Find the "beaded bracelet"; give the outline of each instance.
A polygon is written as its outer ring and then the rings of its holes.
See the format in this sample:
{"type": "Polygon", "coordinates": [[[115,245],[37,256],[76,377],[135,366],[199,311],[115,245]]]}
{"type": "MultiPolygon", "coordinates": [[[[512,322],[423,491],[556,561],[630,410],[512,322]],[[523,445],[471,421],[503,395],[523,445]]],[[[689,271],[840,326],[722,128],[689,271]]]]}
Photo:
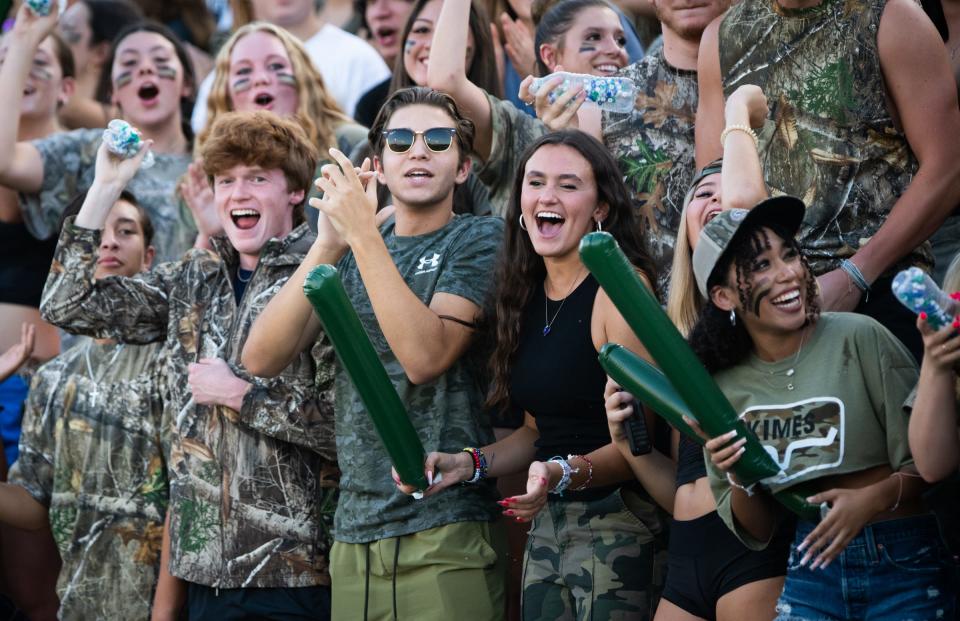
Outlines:
{"type": "Polygon", "coordinates": [[[580,485],[572,489],[571,491],[581,491],[587,488],[592,481],[593,475],[593,465],[591,460],[587,457],[583,455],[567,455],[567,461],[577,458],[583,460],[588,465],[588,471],[586,480],[580,485]]]}
{"type": "Polygon", "coordinates": [[[728,482],[731,486],[741,490],[746,493],[748,497],[752,497],[754,494],[754,488],[756,485],[756,483],[746,486],[741,485],[734,480],[729,472],[727,472],[726,477],[728,482]]]}
{"type": "Polygon", "coordinates": [[[746,133],[751,137],[757,150],[759,151],[759,140],[753,129],[747,125],[739,124],[734,124],[726,127],[721,133],[720,138],[721,147],[723,148],[727,136],[730,132],[739,131],[746,133]]]}
{"type": "Polygon", "coordinates": [[[481,449],[473,447],[466,447],[461,450],[470,454],[474,463],[474,474],[472,478],[463,482],[465,484],[475,484],[486,478],[488,470],[487,460],[481,449]]]}
{"type": "Polygon", "coordinates": [[[579,473],[579,468],[573,469],[565,459],[560,456],[554,456],[547,461],[556,463],[561,467],[562,473],[561,479],[553,489],[548,493],[556,494],[561,496],[569,486],[572,480],[572,474],[576,474],[579,473]]]}
{"type": "Polygon", "coordinates": [[[840,268],[849,275],[850,278],[853,283],[865,296],[864,301],[868,301],[871,289],[861,271],[856,264],[848,259],[843,259],[840,264],[840,268]]]}

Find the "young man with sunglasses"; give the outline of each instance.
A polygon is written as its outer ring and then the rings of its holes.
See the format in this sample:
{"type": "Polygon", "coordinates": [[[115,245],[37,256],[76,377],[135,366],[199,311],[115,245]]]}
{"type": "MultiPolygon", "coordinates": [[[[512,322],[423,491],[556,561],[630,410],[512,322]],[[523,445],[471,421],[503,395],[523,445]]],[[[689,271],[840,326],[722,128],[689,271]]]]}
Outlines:
{"type": "MultiPolygon", "coordinates": [[[[330,150],[340,165],[326,165],[316,183],[325,195],[310,202],[320,210],[318,238],[295,275],[273,299],[251,331],[241,359],[257,375],[274,375],[315,340],[321,328],[302,292],[304,278],[316,264],[336,263],[346,290],[427,451],[456,451],[492,440],[491,429],[483,414],[483,392],[469,352],[504,230],[500,219],[452,214],[453,190],[468,177],[474,129],[450,97],[422,87],[397,91],[382,108],[369,134],[375,156],[373,172],[367,162],[357,171],[343,154],[330,150]],[[377,227],[376,183],[385,183],[394,199],[395,213],[377,227]]],[[[494,528],[497,511],[493,487],[485,481],[453,488],[451,496],[439,495],[417,501],[398,491],[391,477],[389,459],[349,377],[339,369],[335,406],[338,455],[342,470],[341,495],[336,514],[331,566],[334,618],[402,619],[502,618],[505,557],[502,537],[494,528]]]]}

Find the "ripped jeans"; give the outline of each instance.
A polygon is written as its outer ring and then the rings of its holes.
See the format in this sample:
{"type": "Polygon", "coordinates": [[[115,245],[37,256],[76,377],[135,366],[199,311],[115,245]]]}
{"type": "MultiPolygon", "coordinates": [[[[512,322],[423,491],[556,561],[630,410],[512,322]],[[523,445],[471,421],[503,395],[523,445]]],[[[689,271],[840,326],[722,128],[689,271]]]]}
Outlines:
{"type": "Polygon", "coordinates": [[[815,527],[815,523],[799,520],[794,542],[791,546],[785,586],[777,605],[777,621],[809,621],[859,619],[874,621],[920,621],[953,620],[955,612],[955,567],[941,537],[936,520],[931,514],[874,523],[866,526],[827,568],[811,570],[799,564],[804,555],[795,549],[815,527]]]}

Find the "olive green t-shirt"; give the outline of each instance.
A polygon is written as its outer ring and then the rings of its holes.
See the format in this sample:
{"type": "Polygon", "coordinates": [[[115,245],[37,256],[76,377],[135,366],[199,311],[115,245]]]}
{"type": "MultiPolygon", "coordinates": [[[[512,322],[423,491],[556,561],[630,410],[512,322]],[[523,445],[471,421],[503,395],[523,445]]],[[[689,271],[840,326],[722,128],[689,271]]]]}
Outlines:
{"type": "MultiPolygon", "coordinates": [[[[446,524],[464,521],[491,521],[498,516],[493,487],[486,482],[471,486],[455,486],[419,501],[399,492],[391,478],[389,458],[366,410],[346,372],[341,368],[337,372],[335,409],[338,459],[342,474],[340,482],[341,494],[335,517],[335,540],[351,543],[363,543],[418,532],[446,524]]],[[[411,383],[383,335],[352,253],[348,253],[338,265],[344,288],[405,407],[426,452],[437,451],[455,453],[468,446],[482,446],[493,441],[492,429],[483,409],[484,393],[469,355],[462,356],[445,373],[433,381],[418,385],[411,383]]],[[[439,230],[419,236],[395,236],[393,216],[381,228],[384,241],[396,266],[409,288],[426,305],[436,293],[444,292],[462,297],[482,307],[493,284],[492,274],[500,250],[504,224],[500,218],[457,215],[439,230]]]]}
{"type": "MultiPolygon", "coordinates": [[[[816,478],[860,471],[879,465],[888,465],[896,471],[912,461],[907,438],[908,419],[902,407],[905,399],[917,381],[918,373],[913,357],[891,333],[872,318],[852,313],[824,313],[798,354],[771,364],[752,356],[737,366],[716,374],[714,378],[729,401],[781,469],[779,474],[765,482],[767,489],[777,492],[816,478]]],[[[749,547],[759,549],[766,544],[753,538],[732,519],[731,488],[725,476],[707,459],[708,472],[720,515],[731,530],[749,547]]]]}

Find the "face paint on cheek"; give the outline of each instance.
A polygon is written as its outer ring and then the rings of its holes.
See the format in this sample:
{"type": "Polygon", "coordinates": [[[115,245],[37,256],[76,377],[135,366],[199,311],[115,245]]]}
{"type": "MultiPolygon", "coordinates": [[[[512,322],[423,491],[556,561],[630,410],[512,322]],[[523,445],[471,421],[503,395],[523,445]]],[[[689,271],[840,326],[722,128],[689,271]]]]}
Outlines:
{"type": "Polygon", "coordinates": [[[587,44],[583,44],[579,49],[579,53],[591,53],[596,52],[597,48],[595,46],[587,44]]]}
{"type": "Polygon", "coordinates": [[[416,42],[412,39],[408,39],[405,41],[404,48],[404,53],[409,54],[412,50],[416,42]]]}
{"type": "Polygon", "coordinates": [[[30,77],[36,80],[45,81],[51,81],[53,78],[53,74],[45,68],[41,67],[33,67],[29,73],[30,77]]]}
{"type": "Polygon", "coordinates": [[[760,305],[763,299],[769,296],[771,288],[766,285],[766,280],[763,279],[759,282],[754,284],[753,307],[754,314],[758,316],[760,315],[760,305]]]}
{"type": "Polygon", "coordinates": [[[296,87],[298,84],[296,77],[292,73],[280,71],[276,73],[278,82],[285,85],[296,87]]]}
{"type": "Polygon", "coordinates": [[[245,78],[240,78],[234,81],[232,85],[234,92],[243,92],[249,90],[252,86],[252,80],[249,78],[243,77],[245,78]]]}
{"type": "Polygon", "coordinates": [[[167,65],[161,65],[157,67],[157,75],[161,78],[171,80],[175,80],[177,77],[177,71],[174,67],[167,65]]]}
{"type": "Polygon", "coordinates": [[[115,88],[121,88],[131,83],[133,78],[132,72],[128,71],[124,71],[117,74],[114,79],[115,88]]]}

